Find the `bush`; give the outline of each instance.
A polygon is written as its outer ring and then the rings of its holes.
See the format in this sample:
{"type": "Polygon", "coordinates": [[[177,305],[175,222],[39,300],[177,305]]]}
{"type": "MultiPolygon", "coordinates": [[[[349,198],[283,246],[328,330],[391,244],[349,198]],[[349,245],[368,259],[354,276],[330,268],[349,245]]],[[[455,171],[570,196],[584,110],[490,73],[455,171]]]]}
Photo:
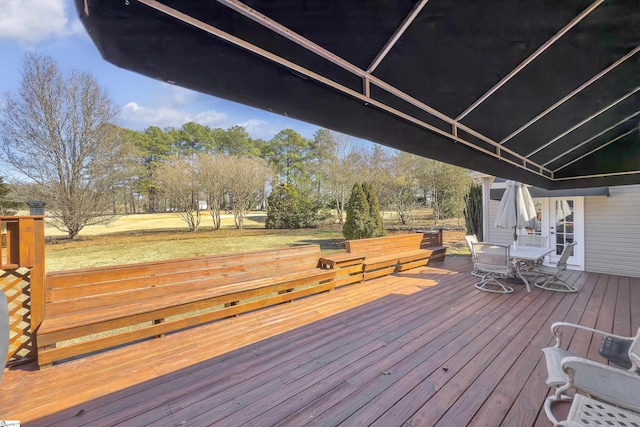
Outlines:
{"type": "Polygon", "coordinates": [[[321,204],[317,201],[300,192],[296,187],[291,184],[285,183],[276,187],[267,200],[267,217],[265,225],[266,229],[287,229],[310,228],[317,227],[319,222],[327,219],[331,215],[328,211],[321,208],[321,204]]]}
{"type": "Polygon", "coordinates": [[[365,181],[362,184],[356,183],[353,187],[349,201],[347,205],[347,218],[343,226],[343,234],[346,240],[385,236],[386,232],[380,214],[379,203],[373,187],[365,181]]]}
{"type": "Polygon", "coordinates": [[[359,183],[355,183],[352,189],[347,208],[347,217],[343,226],[343,236],[348,240],[366,238],[368,235],[370,227],[370,221],[369,208],[365,193],[359,183]]]}
{"type": "Polygon", "coordinates": [[[367,182],[362,182],[362,188],[369,206],[370,223],[367,237],[380,237],[385,235],[386,233],[380,212],[379,202],[375,192],[373,186],[367,182]]]}
{"type": "Polygon", "coordinates": [[[469,191],[464,198],[465,206],[463,213],[465,218],[467,234],[475,234],[479,241],[483,241],[483,223],[482,200],[482,186],[478,184],[471,184],[469,191]]]}

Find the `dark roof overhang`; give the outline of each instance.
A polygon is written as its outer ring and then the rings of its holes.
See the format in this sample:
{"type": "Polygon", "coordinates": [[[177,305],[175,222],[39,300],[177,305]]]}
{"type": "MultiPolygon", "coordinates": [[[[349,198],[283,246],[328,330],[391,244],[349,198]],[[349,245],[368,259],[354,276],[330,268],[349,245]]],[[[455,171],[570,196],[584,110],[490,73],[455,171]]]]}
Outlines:
{"type": "MultiPolygon", "coordinates": [[[[609,187],[570,188],[554,190],[549,190],[529,185],[528,190],[532,198],[540,198],[563,197],[571,198],[572,197],[584,197],[603,196],[610,197],[610,192],[609,187]]],[[[496,178],[490,190],[490,200],[501,200],[506,188],[505,179],[501,178],[496,178]]]]}
{"type": "Polygon", "coordinates": [[[104,58],[118,66],[194,90],[277,113],[416,154],[549,189],[635,184],[640,183],[640,5],[637,0],[591,1],[431,0],[380,0],[276,2],[271,0],[239,2],[235,0],[188,2],[174,0],[75,0],[78,14],[104,58]]]}

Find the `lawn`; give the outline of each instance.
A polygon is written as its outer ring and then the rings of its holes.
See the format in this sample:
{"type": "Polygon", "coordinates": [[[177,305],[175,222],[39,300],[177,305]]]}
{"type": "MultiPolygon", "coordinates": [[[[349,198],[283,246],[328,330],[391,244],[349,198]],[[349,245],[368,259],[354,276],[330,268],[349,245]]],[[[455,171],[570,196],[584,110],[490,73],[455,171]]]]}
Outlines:
{"type": "MultiPolygon", "coordinates": [[[[340,224],[329,224],[313,229],[291,230],[268,230],[264,228],[265,214],[252,213],[245,223],[245,228],[241,230],[235,229],[232,216],[228,215],[223,216],[223,225],[221,230],[211,230],[209,216],[203,216],[201,231],[192,234],[174,213],[123,215],[109,225],[91,226],[81,232],[81,238],[75,242],[63,238],[64,234],[48,226],[45,231],[47,237],[46,254],[46,271],[72,269],[206,255],[239,252],[307,244],[319,244],[324,254],[344,250],[340,224]]],[[[457,219],[440,224],[445,228],[444,236],[445,244],[449,246],[448,255],[469,253],[463,241],[465,231],[457,227],[457,219]]],[[[388,213],[385,217],[385,223],[390,233],[407,232],[410,227],[401,225],[388,213]]],[[[414,222],[413,228],[435,228],[432,221],[424,220],[414,222]]],[[[429,212],[425,209],[423,216],[428,219],[429,212]]]]}

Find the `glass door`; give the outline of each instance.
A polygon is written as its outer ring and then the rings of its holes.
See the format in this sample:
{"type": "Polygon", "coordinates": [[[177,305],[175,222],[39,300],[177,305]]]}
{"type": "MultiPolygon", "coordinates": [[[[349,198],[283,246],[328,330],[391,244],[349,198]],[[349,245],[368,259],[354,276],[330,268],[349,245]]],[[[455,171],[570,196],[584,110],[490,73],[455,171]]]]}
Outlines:
{"type": "Polygon", "coordinates": [[[583,269],[584,247],[584,223],[583,198],[549,198],[549,224],[548,226],[549,234],[548,244],[554,250],[549,257],[550,262],[554,264],[558,261],[565,245],[569,243],[577,242],[573,254],[568,261],[569,266],[575,268],[583,269]]]}
{"type": "Polygon", "coordinates": [[[574,252],[568,261],[569,267],[573,269],[584,270],[584,205],[582,196],[573,198],[545,198],[535,199],[534,202],[538,216],[533,222],[531,233],[548,236],[547,247],[554,250],[545,260],[546,264],[555,265],[559,259],[565,244],[575,242],[574,252]]]}

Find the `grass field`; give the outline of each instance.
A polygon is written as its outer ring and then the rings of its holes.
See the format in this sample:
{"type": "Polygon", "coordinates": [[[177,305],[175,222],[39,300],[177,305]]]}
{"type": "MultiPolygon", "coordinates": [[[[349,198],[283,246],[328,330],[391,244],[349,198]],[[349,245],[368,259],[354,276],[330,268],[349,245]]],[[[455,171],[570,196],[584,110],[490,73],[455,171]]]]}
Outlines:
{"type": "MultiPolygon", "coordinates": [[[[319,244],[324,254],[344,250],[341,228],[340,224],[330,224],[314,229],[290,230],[268,230],[264,228],[265,213],[252,213],[245,221],[245,229],[236,230],[231,215],[224,215],[221,230],[211,230],[211,221],[207,214],[203,216],[200,232],[190,233],[185,224],[173,213],[125,215],[108,225],[89,226],[81,232],[81,239],[73,241],[64,238],[65,234],[50,226],[46,227],[45,234],[47,238],[46,253],[46,271],[63,270],[196,256],[249,251],[306,244],[319,244]]],[[[457,220],[452,220],[438,225],[445,228],[444,236],[445,244],[449,246],[448,255],[468,254],[463,239],[465,232],[457,226],[457,220]]],[[[430,210],[423,210],[421,220],[416,214],[412,228],[426,228],[437,229],[429,219],[430,210]]],[[[401,227],[391,215],[385,214],[385,223],[390,233],[405,232],[409,227],[401,227]]]]}
{"type": "MultiPolygon", "coordinates": [[[[91,225],[84,228],[81,232],[82,237],[131,231],[152,230],[175,230],[186,229],[186,223],[181,220],[175,213],[156,213],[154,214],[135,214],[118,216],[116,220],[111,223],[104,225],[91,225]]],[[[264,228],[266,214],[257,212],[259,213],[252,213],[245,219],[244,226],[248,228],[264,228]]],[[[46,237],[66,237],[67,234],[49,225],[45,230],[46,237]]],[[[221,215],[222,223],[222,228],[226,229],[235,228],[233,217],[232,215],[221,215]]],[[[208,213],[202,213],[201,226],[203,230],[211,229],[211,219],[208,213]]]]}

